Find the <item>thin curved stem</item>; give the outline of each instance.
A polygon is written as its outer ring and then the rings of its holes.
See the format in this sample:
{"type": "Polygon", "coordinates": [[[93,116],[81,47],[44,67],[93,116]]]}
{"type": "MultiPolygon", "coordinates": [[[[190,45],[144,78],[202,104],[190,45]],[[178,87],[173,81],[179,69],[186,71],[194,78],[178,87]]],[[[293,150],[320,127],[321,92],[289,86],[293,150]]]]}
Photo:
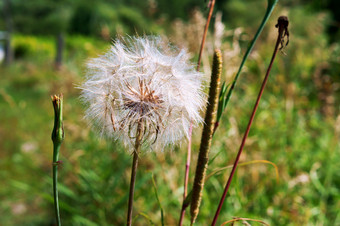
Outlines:
{"type": "Polygon", "coordinates": [[[58,179],[57,181],[58,173],[58,165],[61,163],[58,161],[60,148],[65,136],[64,132],[63,123],[63,115],[62,111],[63,105],[63,95],[61,94],[59,95],[54,95],[51,97],[55,115],[54,120],[54,127],[52,131],[52,136],[51,136],[53,143],[53,164],[52,168],[53,174],[53,188],[54,206],[57,226],[61,226],[60,213],[59,209],[58,188],[58,179]]]}
{"type": "MultiPolygon", "coordinates": [[[[285,29],[284,25],[280,20],[281,16],[279,19],[278,25],[279,29],[277,41],[274,50],[270,63],[263,81],[255,104],[248,123],[247,128],[242,140],[237,156],[234,163],[233,167],[226,185],[222,196],[220,201],[216,212],[212,223],[211,225],[213,226],[215,225],[225,199],[231,183],[232,179],[234,175],[241,155],[247,138],[258,107],[261,98],[271,70],[274,61],[277,53],[279,45],[282,41],[284,36],[285,29]]],[[[287,20],[287,27],[288,25],[288,18],[287,20]]]]}
{"type": "Polygon", "coordinates": [[[128,206],[127,223],[128,226],[131,226],[132,222],[133,201],[134,197],[134,190],[136,178],[137,169],[138,165],[138,157],[141,147],[142,140],[143,134],[143,123],[141,119],[138,124],[137,130],[136,133],[136,138],[134,150],[133,155],[133,159],[131,173],[130,185],[129,196],[128,206]]]}
{"type": "MultiPolygon", "coordinates": [[[[223,112],[227,106],[230,99],[232,95],[232,93],[236,85],[238,79],[241,73],[242,69],[256,42],[263,29],[271,14],[274,9],[276,4],[279,0],[268,0],[268,6],[266,12],[262,21],[253,39],[249,45],[249,46],[243,58],[237,73],[232,82],[229,89],[227,94],[224,94],[223,98],[223,108],[218,110],[220,111],[217,114],[217,120],[215,126],[215,131],[219,124],[219,122],[223,112]]],[[[225,85],[224,83],[223,86],[225,85]]]]}
{"type": "Polygon", "coordinates": [[[189,139],[188,144],[187,159],[185,169],[184,187],[183,199],[183,203],[182,206],[180,219],[179,224],[180,226],[182,225],[185,214],[185,210],[188,205],[185,205],[185,200],[187,196],[187,192],[188,184],[189,174],[191,158],[191,144],[192,138],[191,140],[192,128],[192,122],[189,129],[190,138],[189,136],[189,139]]]}
{"type": "Polygon", "coordinates": [[[197,71],[199,71],[201,62],[202,55],[204,47],[207,34],[207,33],[209,26],[213,11],[215,3],[215,0],[210,0],[209,5],[209,12],[205,26],[205,27],[202,39],[201,44],[199,55],[197,66],[197,71]]]}
{"type": "Polygon", "coordinates": [[[56,218],[57,226],[61,226],[60,213],[59,208],[58,189],[58,179],[57,181],[58,173],[58,159],[60,147],[60,145],[54,145],[54,153],[57,153],[53,155],[53,188],[54,206],[56,218]]]}
{"type": "MultiPolygon", "coordinates": [[[[188,186],[189,174],[191,159],[191,147],[192,133],[193,125],[191,121],[189,131],[189,138],[187,154],[187,159],[185,169],[184,187],[183,200],[180,217],[179,224],[179,226],[182,226],[183,221],[185,214],[185,210],[188,206],[189,205],[185,205],[185,201],[187,194],[188,186]]],[[[207,34],[212,15],[215,3],[215,0],[210,0],[209,11],[209,12],[205,26],[201,43],[199,55],[198,57],[197,68],[196,70],[199,71],[204,47],[207,34]]]]}

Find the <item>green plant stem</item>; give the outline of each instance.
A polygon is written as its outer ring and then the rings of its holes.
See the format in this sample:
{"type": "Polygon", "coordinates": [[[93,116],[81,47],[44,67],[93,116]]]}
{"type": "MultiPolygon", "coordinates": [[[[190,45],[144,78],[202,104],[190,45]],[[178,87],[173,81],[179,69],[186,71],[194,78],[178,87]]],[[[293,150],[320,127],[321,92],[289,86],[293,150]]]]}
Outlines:
{"type": "Polygon", "coordinates": [[[58,179],[57,181],[58,173],[58,159],[59,155],[60,145],[54,145],[53,164],[53,186],[54,204],[55,212],[57,225],[59,226],[61,225],[60,216],[59,206],[58,191],[58,179]]]}
{"type": "Polygon", "coordinates": [[[160,208],[161,214],[161,226],[162,226],[166,225],[164,223],[164,212],[159,198],[156,184],[153,174],[152,175],[152,181],[154,189],[155,194],[158,204],[160,208]]]}
{"type": "Polygon", "coordinates": [[[284,17],[279,17],[278,24],[278,36],[272,57],[265,76],[263,81],[255,104],[248,123],[247,128],[242,140],[238,153],[236,158],[231,172],[226,185],[222,196],[218,206],[217,210],[213,219],[212,226],[216,225],[217,219],[222,208],[222,206],[224,202],[229,188],[234,174],[235,174],[236,169],[241,155],[247,138],[258,107],[261,98],[268,79],[269,75],[270,72],[278,50],[279,45],[282,41],[284,37],[285,27],[285,19],[287,19],[287,27],[288,25],[288,20],[285,16],[284,20],[280,19],[284,17]]]}
{"type": "MultiPolygon", "coordinates": [[[[228,103],[231,97],[233,91],[236,85],[238,79],[241,73],[243,67],[256,42],[263,29],[271,14],[274,9],[276,4],[279,0],[268,0],[268,4],[266,12],[264,17],[256,33],[247,50],[243,58],[237,73],[229,89],[227,94],[224,93],[222,99],[221,97],[219,98],[223,100],[223,108],[219,109],[218,113],[217,114],[217,120],[215,124],[215,128],[214,130],[215,132],[219,124],[219,122],[223,112],[227,106],[228,103]]],[[[222,104],[220,101],[219,105],[221,105],[222,104]]],[[[225,86],[224,82],[222,86],[225,86]]]]}
{"type": "Polygon", "coordinates": [[[63,98],[62,93],[60,96],[56,95],[52,96],[52,103],[54,108],[55,118],[54,122],[54,126],[51,137],[53,142],[53,164],[52,168],[53,174],[53,185],[54,207],[55,211],[57,226],[61,226],[60,213],[59,209],[58,188],[58,179],[57,181],[58,173],[58,166],[60,163],[58,157],[59,159],[59,153],[61,145],[64,139],[63,118],[62,110],[63,104],[63,98]]]}
{"type": "Polygon", "coordinates": [[[128,205],[127,224],[129,226],[131,226],[132,222],[133,201],[134,197],[134,190],[136,178],[136,176],[138,164],[139,153],[141,148],[141,144],[143,136],[143,120],[141,119],[138,124],[136,133],[135,148],[134,146],[133,158],[131,174],[130,186],[129,197],[128,205]]]}

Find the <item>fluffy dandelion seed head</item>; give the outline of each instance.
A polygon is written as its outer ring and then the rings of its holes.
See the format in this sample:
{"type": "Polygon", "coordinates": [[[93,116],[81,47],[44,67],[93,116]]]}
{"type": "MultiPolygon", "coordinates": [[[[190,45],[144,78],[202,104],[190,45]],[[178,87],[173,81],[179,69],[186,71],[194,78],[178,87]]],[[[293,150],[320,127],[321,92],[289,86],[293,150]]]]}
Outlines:
{"type": "Polygon", "coordinates": [[[105,54],[97,58],[92,59],[87,65],[87,79],[81,87],[82,91],[81,98],[88,106],[86,116],[99,131],[104,135],[118,139],[122,139],[127,146],[133,145],[138,124],[142,122],[143,132],[143,144],[163,147],[169,144],[174,144],[182,138],[188,136],[191,120],[196,125],[202,121],[199,111],[205,106],[205,95],[203,91],[203,75],[195,70],[193,65],[188,62],[188,56],[185,50],[178,50],[168,44],[159,37],[148,36],[146,37],[131,37],[114,41],[110,50],[105,54]]]}

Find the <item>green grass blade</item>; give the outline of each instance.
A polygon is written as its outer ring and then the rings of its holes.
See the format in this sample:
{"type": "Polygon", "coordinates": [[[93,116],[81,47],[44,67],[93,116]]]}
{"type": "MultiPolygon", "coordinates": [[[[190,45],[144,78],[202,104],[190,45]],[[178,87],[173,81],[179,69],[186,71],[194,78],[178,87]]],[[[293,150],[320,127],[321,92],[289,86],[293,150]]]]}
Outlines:
{"type": "MultiPolygon", "coordinates": [[[[266,160],[251,160],[253,161],[243,162],[245,163],[240,163],[239,166],[246,166],[248,165],[262,163],[271,165],[275,168],[276,180],[277,184],[279,181],[279,173],[278,166],[274,163],[270,161],[266,160]]],[[[207,180],[211,177],[220,172],[233,167],[233,165],[229,165],[221,168],[218,168],[208,175],[207,174],[206,180],[207,180]]]]}
{"type": "Polygon", "coordinates": [[[265,222],[260,220],[259,220],[247,218],[238,218],[238,217],[231,220],[225,222],[220,225],[222,226],[232,223],[233,226],[235,222],[242,221],[242,224],[249,225],[251,224],[247,223],[247,221],[251,221],[259,223],[263,225],[269,226],[270,225],[265,222]]]}
{"type": "Polygon", "coordinates": [[[219,97],[218,108],[217,112],[217,116],[216,121],[219,122],[222,115],[224,108],[225,110],[226,104],[226,93],[228,89],[229,85],[226,85],[225,81],[222,85],[219,97]]]}
{"type": "Polygon", "coordinates": [[[268,0],[268,6],[264,17],[256,33],[247,50],[240,65],[239,69],[231,85],[227,94],[222,93],[224,89],[221,89],[221,95],[220,100],[224,100],[221,109],[221,111],[219,111],[218,114],[217,123],[221,117],[223,112],[227,106],[228,103],[230,99],[235,86],[240,75],[243,67],[246,61],[256,42],[263,29],[276,5],[278,1],[279,0],[268,0]]]}
{"type": "Polygon", "coordinates": [[[164,214],[162,206],[160,201],[159,198],[156,185],[154,178],[154,176],[152,173],[152,180],[155,194],[157,201],[161,211],[161,222],[162,226],[164,226],[164,214]]]}
{"type": "Polygon", "coordinates": [[[142,216],[149,221],[150,225],[153,225],[151,226],[155,225],[155,224],[148,215],[142,212],[141,212],[139,213],[138,213],[136,217],[135,216],[134,221],[138,216],[142,216]]]}

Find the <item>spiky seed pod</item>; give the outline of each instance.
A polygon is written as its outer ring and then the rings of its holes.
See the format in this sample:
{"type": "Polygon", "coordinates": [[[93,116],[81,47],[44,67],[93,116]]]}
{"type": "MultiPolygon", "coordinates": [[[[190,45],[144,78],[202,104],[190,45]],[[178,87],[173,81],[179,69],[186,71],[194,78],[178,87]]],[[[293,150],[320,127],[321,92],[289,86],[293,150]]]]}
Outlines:
{"type": "Polygon", "coordinates": [[[202,192],[204,184],[206,171],[208,165],[210,146],[211,146],[212,136],[214,131],[214,127],[216,119],[216,115],[218,102],[220,81],[222,69],[222,59],[220,50],[215,50],[213,61],[210,88],[207,108],[204,122],[205,124],[203,129],[200,147],[196,170],[193,188],[192,192],[192,196],[190,209],[191,219],[191,223],[192,225],[195,221],[199,211],[199,208],[202,197],[202,192]]]}
{"type": "Polygon", "coordinates": [[[205,105],[202,81],[204,76],[195,70],[194,66],[188,62],[188,54],[183,50],[177,50],[159,37],[149,36],[145,37],[129,37],[114,41],[113,46],[106,54],[91,60],[87,65],[87,81],[80,87],[83,89],[81,97],[88,106],[86,113],[86,118],[93,122],[93,126],[102,134],[117,139],[121,139],[128,146],[133,148],[135,140],[136,132],[139,122],[143,123],[143,136],[142,143],[153,147],[158,146],[163,147],[169,144],[174,144],[182,138],[187,137],[191,120],[195,125],[203,121],[199,113],[205,105]]]}

